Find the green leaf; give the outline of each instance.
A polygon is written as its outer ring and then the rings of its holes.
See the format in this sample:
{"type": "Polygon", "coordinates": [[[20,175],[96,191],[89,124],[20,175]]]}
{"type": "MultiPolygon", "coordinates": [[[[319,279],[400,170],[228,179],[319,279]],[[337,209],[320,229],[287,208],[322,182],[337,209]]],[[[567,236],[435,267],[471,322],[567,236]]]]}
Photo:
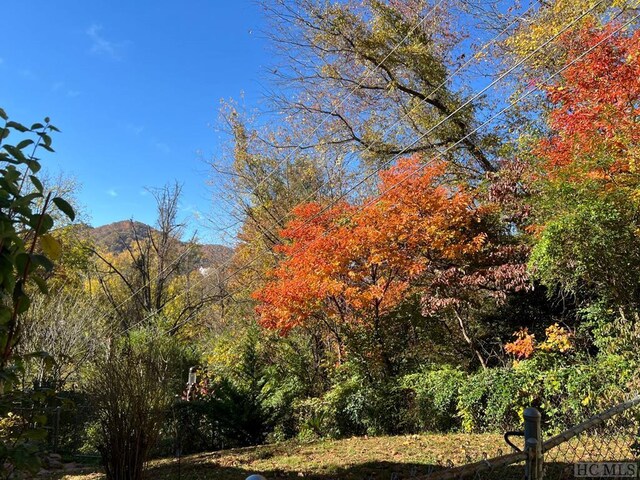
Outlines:
{"type": "Polygon", "coordinates": [[[50,146],[52,142],[51,138],[48,134],[41,132],[37,134],[41,137],[41,138],[45,147],[49,147],[50,146]]]}
{"type": "Polygon", "coordinates": [[[42,193],[43,191],[43,186],[39,179],[34,175],[32,175],[29,177],[32,183],[39,192],[42,193]]]}
{"type": "Polygon", "coordinates": [[[0,108],[0,118],[4,119],[5,121],[8,120],[8,116],[5,111],[4,109],[0,108]]]}
{"type": "Polygon", "coordinates": [[[35,160],[27,160],[26,164],[33,173],[37,173],[41,168],[41,166],[39,162],[35,160]]]}
{"type": "Polygon", "coordinates": [[[34,143],[34,141],[30,139],[27,139],[23,140],[16,145],[17,148],[21,150],[34,143]]]}
{"type": "Polygon", "coordinates": [[[11,206],[12,209],[17,211],[21,207],[29,207],[34,200],[38,198],[42,198],[42,194],[34,192],[17,198],[11,206]]]}
{"type": "Polygon", "coordinates": [[[34,174],[38,172],[41,168],[40,162],[31,159],[26,161],[26,163],[28,167],[34,174]]]}
{"type": "Polygon", "coordinates": [[[8,126],[6,127],[12,128],[19,131],[23,133],[29,131],[29,129],[23,125],[17,122],[12,121],[8,121],[6,125],[8,126]]]}
{"type": "Polygon", "coordinates": [[[23,252],[18,254],[15,258],[15,262],[16,268],[20,275],[24,273],[28,274],[31,269],[30,267],[31,257],[26,253],[23,252]]]}
{"type": "Polygon", "coordinates": [[[45,280],[41,277],[37,275],[31,275],[30,279],[34,281],[38,287],[41,293],[48,295],[49,292],[48,287],[45,280]]]}
{"type": "Polygon", "coordinates": [[[51,216],[45,213],[45,214],[36,215],[30,219],[29,224],[32,228],[37,229],[37,234],[42,234],[47,232],[54,226],[54,222],[51,216]]]}
{"type": "Polygon", "coordinates": [[[73,208],[67,201],[60,197],[54,197],[53,202],[59,210],[63,212],[71,221],[75,221],[75,213],[73,208]]]}
{"type": "Polygon", "coordinates": [[[10,321],[12,313],[11,309],[6,306],[2,305],[4,306],[0,306],[0,325],[4,325],[8,323],[10,321]]]}
{"type": "Polygon", "coordinates": [[[0,189],[5,190],[3,191],[8,192],[15,197],[19,195],[19,191],[15,184],[13,182],[9,181],[2,177],[0,177],[0,189]]]}
{"type": "Polygon", "coordinates": [[[53,262],[47,257],[44,255],[37,254],[33,254],[32,256],[31,254],[31,261],[35,264],[42,266],[45,270],[49,272],[49,271],[53,270],[54,266],[53,262]]]}
{"type": "Polygon", "coordinates": [[[45,126],[40,123],[35,123],[31,126],[31,130],[41,129],[45,126]]]}
{"type": "Polygon", "coordinates": [[[22,151],[11,145],[5,145],[2,147],[14,157],[14,158],[22,163],[26,163],[27,159],[22,152],[22,151]]]}
{"type": "Polygon", "coordinates": [[[13,299],[16,305],[16,313],[21,314],[27,311],[30,307],[31,301],[28,295],[24,292],[23,287],[23,283],[20,279],[16,284],[13,294],[13,299]]]}

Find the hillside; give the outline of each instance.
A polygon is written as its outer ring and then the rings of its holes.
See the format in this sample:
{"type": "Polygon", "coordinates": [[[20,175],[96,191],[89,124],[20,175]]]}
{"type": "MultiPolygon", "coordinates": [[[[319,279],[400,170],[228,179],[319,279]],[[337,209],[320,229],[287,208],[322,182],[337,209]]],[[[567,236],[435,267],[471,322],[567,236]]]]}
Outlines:
{"type": "MultiPolygon", "coordinates": [[[[135,232],[140,236],[144,236],[150,229],[155,230],[144,223],[128,220],[124,220],[97,227],[93,227],[86,225],[82,226],[86,233],[95,243],[99,247],[112,253],[119,253],[123,251],[126,245],[133,241],[135,232]]],[[[216,244],[201,244],[199,247],[199,259],[197,263],[197,267],[207,267],[223,263],[229,259],[232,254],[233,250],[227,246],[216,244]]]]}

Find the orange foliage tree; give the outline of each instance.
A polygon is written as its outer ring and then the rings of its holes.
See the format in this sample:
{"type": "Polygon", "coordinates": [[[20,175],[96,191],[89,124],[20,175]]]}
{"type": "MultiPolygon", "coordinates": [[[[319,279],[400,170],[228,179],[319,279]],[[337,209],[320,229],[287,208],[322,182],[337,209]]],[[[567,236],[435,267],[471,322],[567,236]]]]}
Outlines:
{"type": "Polygon", "coordinates": [[[619,307],[628,306],[634,310],[640,301],[640,254],[640,179],[638,165],[640,154],[640,130],[637,125],[640,114],[640,31],[621,29],[619,24],[612,23],[601,27],[589,25],[563,38],[568,49],[567,66],[558,82],[547,89],[551,108],[548,121],[550,128],[549,136],[541,140],[535,152],[540,160],[537,177],[540,194],[535,203],[536,244],[532,252],[531,263],[542,282],[554,288],[558,286],[587,300],[596,296],[619,307]]]}
{"type": "Polygon", "coordinates": [[[601,28],[591,24],[563,38],[568,48],[567,67],[558,83],[547,88],[548,97],[553,107],[549,117],[549,125],[554,133],[540,143],[537,154],[545,160],[545,167],[549,173],[557,173],[563,169],[580,168],[592,178],[606,178],[619,173],[635,172],[639,158],[640,134],[637,123],[640,112],[640,31],[630,34],[620,30],[619,25],[611,24],[601,28]]]}
{"type": "MultiPolygon", "coordinates": [[[[379,189],[382,193],[358,206],[343,203],[327,208],[317,203],[299,205],[294,212],[295,216],[281,234],[288,241],[277,249],[284,257],[270,275],[270,281],[253,295],[260,302],[257,309],[263,326],[285,334],[293,328],[313,322],[323,323],[331,330],[342,348],[341,329],[345,326],[359,326],[369,330],[379,344],[384,342],[380,332],[382,322],[411,292],[412,284],[432,267],[450,264],[463,256],[479,252],[485,241],[485,235],[477,227],[486,209],[477,205],[466,187],[444,183],[445,165],[437,162],[426,166],[416,157],[403,160],[380,175],[379,189]]],[[[385,345],[378,345],[383,352],[385,345]]]]}

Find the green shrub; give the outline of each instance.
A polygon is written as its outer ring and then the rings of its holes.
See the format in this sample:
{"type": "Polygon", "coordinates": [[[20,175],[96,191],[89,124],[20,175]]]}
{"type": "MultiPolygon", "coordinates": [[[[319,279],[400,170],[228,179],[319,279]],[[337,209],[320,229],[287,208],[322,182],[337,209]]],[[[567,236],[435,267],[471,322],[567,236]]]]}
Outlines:
{"type": "Polygon", "coordinates": [[[526,392],[530,392],[533,384],[524,374],[518,380],[513,369],[503,368],[494,368],[480,371],[468,377],[461,386],[458,401],[458,411],[461,418],[462,428],[466,431],[501,431],[512,429],[521,422],[519,416],[522,409],[521,394],[521,385],[526,392]]]}
{"type": "Polygon", "coordinates": [[[405,376],[401,381],[403,387],[410,390],[413,394],[414,401],[407,412],[412,429],[419,431],[436,431],[440,432],[456,430],[460,429],[460,421],[457,410],[459,390],[466,377],[465,373],[459,369],[445,365],[439,368],[405,376]]]}
{"type": "Polygon", "coordinates": [[[415,430],[411,417],[408,413],[413,402],[414,392],[395,380],[377,383],[371,383],[358,375],[350,375],[336,382],[324,396],[298,400],[294,405],[296,419],[298,423],[300,437],[306,439],[310,437],[329,437],[336,438],[363,435],[400,434],[415,430]]]}
{"type": "Polygon", "coordinates": [[[620,400],[628,390],[627,383],[634,375],[635,364],[620,356],[609,355],[572,362],[564,356],[556,354],[540,354],[529,359],[517,362],[511,367],[496,368],[480,371],[470,376],[461,384],[458,401],[458,413],[462,420],[462,426],[465,431],[502,431],[520,428],[522,423],[522,411],[529,406],[537,407],[542,412],[545,431],[556,432],[569,427],[597,413],[620,400]]]}

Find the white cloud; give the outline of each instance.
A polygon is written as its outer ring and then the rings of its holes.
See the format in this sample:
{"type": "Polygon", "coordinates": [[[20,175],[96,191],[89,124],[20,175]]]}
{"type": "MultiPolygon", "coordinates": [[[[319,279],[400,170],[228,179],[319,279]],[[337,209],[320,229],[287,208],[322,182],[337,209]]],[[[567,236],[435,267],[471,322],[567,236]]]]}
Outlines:
{"type": "Polygon", "coordinates": [[[106,191],[107,195],[111,196],[112,197],[117,197],[118,195],[117,191],[114,189],[110,189],[106,191]]]}
{"type": "Polygon", "coordinates": [[[115,60],[122,60],[122,56],[121,51],[125,44],[121,42],[117,43],[106,39],[101,33],[103,29],[102,25],[92,24],[86,31],[86,33],[92,41],[91,52],[97,54],[105,55],[115,60]]]}
{"type": "Polygon", "coordinates": [[[144,130],[145,127],[142,125],[137,125],[132,123],[128,123],[124,125],[124,126],[127,131],[137,136],[141,134],[144,130]]]}
{"type": "Polygon", "coordinates": [[[166,143],[162,142],[156,142],[155,141],[154,146],[163,153],[165,154],[169,154],[171,151],[171,149],[166,143]]]}
{"type": "Polygon", "coordinates": [[[66,83],[62,81],[59,81],[52,84],[51,91],[56,92],[63,92],[66,96],[71,98],[79,96],[81,93],[80,91],[69,88],[67,88],[66,83]]]}

